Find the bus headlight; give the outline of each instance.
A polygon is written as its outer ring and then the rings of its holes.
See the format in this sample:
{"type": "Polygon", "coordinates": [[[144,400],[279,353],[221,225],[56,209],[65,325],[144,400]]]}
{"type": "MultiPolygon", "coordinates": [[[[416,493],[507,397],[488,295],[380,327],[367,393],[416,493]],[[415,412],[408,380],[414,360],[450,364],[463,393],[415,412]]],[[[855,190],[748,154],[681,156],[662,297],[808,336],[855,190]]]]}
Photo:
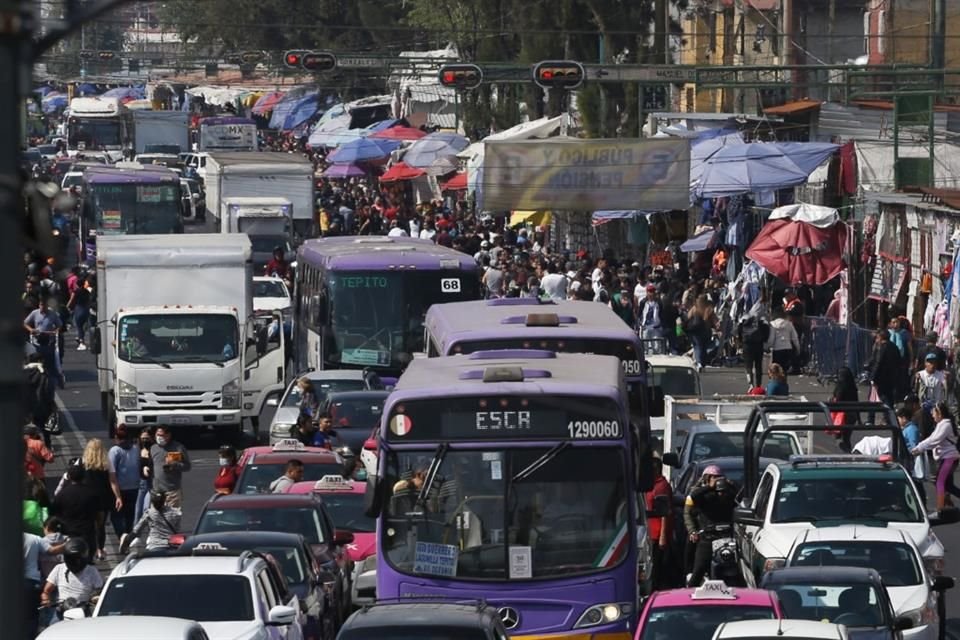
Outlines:
{"type": "Polygon", "coordinates": [[[118,380],[118,386],[117,405],[120,410],[137,410],[138,406],[137,389],[136,387],[122,380],[118,380]]]}
{"type": "Polygon", "coordinates": [[[222,386],[221,407],[224,409],[234,409],[239,408],[240,400],[240,382],[239,378],[235,378],[235,379],[222,386]]]}
{"type": "Polygon", "coordinates": [[[633,607],[630,603],[605,603],[589,607],[581,616],[573,628],[583,628],[612,623],[626,618],[631,614],[633,607]]]}

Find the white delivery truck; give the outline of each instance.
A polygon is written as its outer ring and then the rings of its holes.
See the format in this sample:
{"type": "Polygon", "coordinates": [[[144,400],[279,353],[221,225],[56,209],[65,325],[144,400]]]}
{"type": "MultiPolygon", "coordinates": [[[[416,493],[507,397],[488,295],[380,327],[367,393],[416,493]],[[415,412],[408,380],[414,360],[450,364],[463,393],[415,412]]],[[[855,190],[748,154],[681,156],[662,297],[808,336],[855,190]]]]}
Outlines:
{"type": "Polygon", "coordinates": [[[290,202],[294,233],[302,238],[314,236],[314,168],[310,161],[300,155],[276,152],[224,152],[210,154],[207,159],[205,179],[207,211],[216,216],[222,216],[224,199],[243,197],[274,197],[285,198],[290,202]]]}
{"type": "Polygon", "coordinates": [[[148,153],[171,153],[175,155],[189,150],[189,113],[176,111],[133,110],[134,134],[134,147],[137,155],[148,153]],[[178,151],[173,151],[173,147],[178,147],[178,151]]]}
{"type": "Polygon", "coordinates": [[[259,425],[256,419],[268,395],[283,389],[285,355],[284,334],[279,316],[252,316],[251,242],[244,234],[193,234],[176,235],[102,236],[97,246],[97,324],[91,348],[96,355],[102,411],[112,431],[119,422],[136,428],[164,425],[176,427],[213,427],[227,436],[240,434],[243,417],[250,417],[256,434],[259,425]]]}
{"type": "Polygon", "coordinates": [[[69,115],[66,124],[67,151],[72,156],[80,152],[103,152],[113,162],[123,159],[124,151],[132,147],[133,131],[133,113],[116,97],[80,97],[70,100],[69,115]]]}
{"type": "Polygon", "coordinates": [[[293,260],[293,251],[290,243],[292,234],[291,203],[287,198],[271,197],[233,197],[221,199],[220,229],[222,233],[245,233],[250,239],[252,247],[252,257],[255,269],[261,267],[269,262],[275,247],[282,247],[287,260],[293,260]]]}

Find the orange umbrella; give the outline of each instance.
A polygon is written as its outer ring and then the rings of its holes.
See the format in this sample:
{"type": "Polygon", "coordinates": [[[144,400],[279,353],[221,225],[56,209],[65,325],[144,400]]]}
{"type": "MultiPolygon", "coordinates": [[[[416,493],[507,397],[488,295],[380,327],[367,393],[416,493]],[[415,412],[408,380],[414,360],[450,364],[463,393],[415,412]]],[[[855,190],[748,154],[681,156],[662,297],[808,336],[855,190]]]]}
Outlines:
{"type": "Polygon", "coordinates": [[[368,136],[371,138],[377,138],[397,140],[417,140],[427,135],[424,131],[409,127],[397,126],[381,130],[368,136]]]}

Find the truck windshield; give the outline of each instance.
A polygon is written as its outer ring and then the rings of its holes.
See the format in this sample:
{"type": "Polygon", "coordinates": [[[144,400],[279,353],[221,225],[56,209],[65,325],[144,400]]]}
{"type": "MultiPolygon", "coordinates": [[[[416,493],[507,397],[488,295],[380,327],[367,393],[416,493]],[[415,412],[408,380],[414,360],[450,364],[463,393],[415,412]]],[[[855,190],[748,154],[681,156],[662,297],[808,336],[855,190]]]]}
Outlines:
{"type": "Polygon", "coordinates": [[[330,321],[332,341],[327,346],[327,361],[336,364],[402,368],[412,359],[412,353],[424,351],[423,322],[428,308],[435,303],[465,301],[479,298],[479,283],[472,273],[441,271],[405,272],[407,273],[355,272],[340,272],[330,277],[329,284],[331,295],[330,321]],[[447,291],[442,290],[441,284],[447,284],[447,291]],[[456,286],[448,284],[455,279],[456,286]]]}
{"type": "Polygon", "coordinates": [[[390,451],[387,458],[386,486],[395,489],[387,503],[380,532],[382,548],[397,570],[413,575],[501,581],[524,578],[545,578],[590,573],[607,569],[624,560],[630,515],[626,493],[624,461],[621,451],[614,447],[567,448],[539,447],[478,450],[452,450],[439,457],[439,466],[427,495],[421,496],[423,484],[416,479],[429,467],[434,452],[390,451]],[[519,547],[526,551],[521,573],[509,556],[519,547]]]}
{"type": "Polygon", "coordinates": [[[92,184],[90,188],[94,216],[98,233],[105,235],[166,234],[175,233],[183,229],[180,220],[180,201],[179,184],[92,184]]]}
{"type": "Polygon", "coordinates": [[[68,147],[77,148],[79,143],[83,143],[86,149],[92,150],[107,147],[121,147],[121,133],[122,127],[119,119],[101,119],[71,118],[68,124],[68,147]]]}
{"type": "Polygon", "coordinates": [[[651,375],[648,385],[661,388],[664,396],[681,397],[699,397],[700,393],[698,375],[694,367],[678,367],[652,366],[650,370],[651,375]]]}
{"type": "Polygon", "coordinates": [[[223,363],[238,357],[238,333],[237,318],[227,314],[158,314],[154,315],[132,315],[121,318],[118,329],[119,359],[133,363],[148,362],[173,363],[202,362],[223,363]]]}

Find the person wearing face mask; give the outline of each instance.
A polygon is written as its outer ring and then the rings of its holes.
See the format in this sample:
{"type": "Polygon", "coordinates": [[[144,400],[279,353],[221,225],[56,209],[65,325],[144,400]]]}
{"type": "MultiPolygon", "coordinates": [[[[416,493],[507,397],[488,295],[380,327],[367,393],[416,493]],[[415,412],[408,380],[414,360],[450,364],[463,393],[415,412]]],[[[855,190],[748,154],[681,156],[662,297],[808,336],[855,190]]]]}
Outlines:
{"type": "Polygon", "coordinates": [[[229,494],[233,492],[240,473],[240,468],[237,462],[237,454],[235,449],[229,445],[222,445],[219,450],[219,463],[220,467],[217,475],[214,481],[214,489],[217,494],[229,494]]]}
{"type": "Polygon", "coordinates": [[[191,465],[187,450],[182,444],[173,440],[169,427],[159,426],[156,432],[155,444],[151,447],[150,454],[153,465],[153,491],[164,493],[166,497],[166,505],[175,508],[180,508],[182,504],[182,474],[190,470],[191,465]]]}
{"type": "Polygon", "coordinates": [[[138,491],[135,508],[134,522],[139,521],[147,507],[151,483],[152,485],[152,460],[150,454],[150,450],[154,443],[153,428],[146,428],[140,432],[139,437],[138,457],[139,469],[139,480],[138,491]]]}
{"type": "Polygon", "coordinates": [[[135,521],[136,507],[136,500],[140,485],[140,457],[138,448],[134,446],[133,441],[126,426],[122,424],[115,429],[115,444],[108,452],[108,459],[111,467],[115,473],[122,500],[121,508],[112,510],[110,516],[112,524],[118,538],[131,530],[135,521]]]}

